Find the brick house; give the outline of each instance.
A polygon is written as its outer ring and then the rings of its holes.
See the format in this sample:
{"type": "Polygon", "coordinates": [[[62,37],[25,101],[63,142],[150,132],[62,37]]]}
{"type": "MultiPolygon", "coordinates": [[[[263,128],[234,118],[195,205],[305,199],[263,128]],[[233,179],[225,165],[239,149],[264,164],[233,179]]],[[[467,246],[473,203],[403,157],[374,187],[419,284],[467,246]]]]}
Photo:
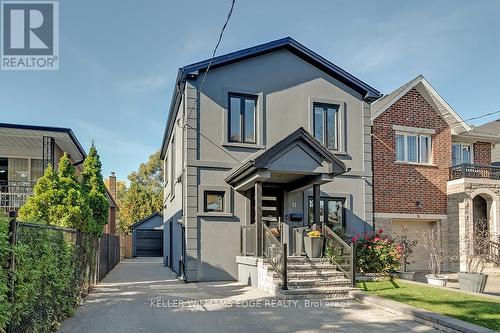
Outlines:
{"type": "MultiPolygon", "coordinates": [[[[399,234],[404,225],[412,235],[439,223],[442,231],[442,242],[450,257],[457,257],[459,250],[459,234],[466,231],[474,204],[481,205],[480,199],[492,203],[497,201],[496,195],[490,193],[492,188],[499,186],[491,167],[491,145],[500,142],[499,134],[490,134],[469,126],[433,88],[423,76],[419,76],[372,104],[372,121],[374,220],[375,226],[393,234],[399,234]],[[473,205],[467,205],[469,201],[475,201],[473,205]],[[477,190],[473,196],[471,189],[477,190]]],[[[412,269],[425,270],[427,265],[428,252],[420,245],[412,269]]],[[[475,215],[482,214],[488,217],[491,229],[495,234],[500,229],[496,211],[478,213],[476,208],[475,215]]],[[[452,270],[458,269],[456,261],[449,260],[445,268],[452,270]]]]}

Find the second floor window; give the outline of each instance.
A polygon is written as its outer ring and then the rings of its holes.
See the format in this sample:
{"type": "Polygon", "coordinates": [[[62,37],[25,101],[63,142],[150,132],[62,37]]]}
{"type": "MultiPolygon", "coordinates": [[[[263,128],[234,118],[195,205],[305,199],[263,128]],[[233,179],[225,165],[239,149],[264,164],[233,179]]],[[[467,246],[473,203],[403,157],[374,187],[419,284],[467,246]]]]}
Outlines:
{"type": "Polygon", "coordinates": [[[256,143],[256,111],[257,97],[251,95],[229,94],[229,142],[256,143]]]}
{"type": "Polygon", "coordinates": [[[400,162],[418,163],[425,164],[431,164],[431,136],[427,135],[422,135],[410,133],[396,133],[395,139],[396,155],[396,160],[400,162]]]}
{"type": "Polygon", "coordinates": [[[332,150],[338,150],[338,116],[339,106],[330,104],[314,103],[314,113],[313,117],[314,137],[326,147],[332,150]]]}
{"type": "Polygon", "coordinates": [[[470,144],[454,143],[452,143],[452,165],[456,165],[464,163],[472,163],[472,149],[470,144]]]}

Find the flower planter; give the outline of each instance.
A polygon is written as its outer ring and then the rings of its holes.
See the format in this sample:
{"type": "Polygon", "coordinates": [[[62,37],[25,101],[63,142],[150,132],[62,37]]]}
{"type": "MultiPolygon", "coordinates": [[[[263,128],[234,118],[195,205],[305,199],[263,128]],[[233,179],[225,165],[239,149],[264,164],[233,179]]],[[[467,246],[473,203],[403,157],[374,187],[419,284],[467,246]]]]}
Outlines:
{"type": "Polygon", "coordinates": [[[322,257],[322,253],[324,241],[324,237],[314,237],[304,236],[304,246],[307,257],[312,258],[318,258],[322,257]]]}
{"type": "Polygon", "coordinates": [[[449,277],[445,275],[435,276],[430,274],[426,275],[426,276],[428,284],[438,286],[442,286],[442,287],[446,286],[449,277]]]}
{"type": "Polygon", "coordinates": [[[480,273],[473,273],[459,272],[458,275],[459,285],[461,290],[478,293],[483,293],[488,279],[488,275],[480,273]]]}
{"type": "Polygon", "coordinates": [[[399,278],[401,279],[408,280],[412,281],[414,278],[416,272],[412,271],[414,272],[399,272],[397,273],[399,278]]]}

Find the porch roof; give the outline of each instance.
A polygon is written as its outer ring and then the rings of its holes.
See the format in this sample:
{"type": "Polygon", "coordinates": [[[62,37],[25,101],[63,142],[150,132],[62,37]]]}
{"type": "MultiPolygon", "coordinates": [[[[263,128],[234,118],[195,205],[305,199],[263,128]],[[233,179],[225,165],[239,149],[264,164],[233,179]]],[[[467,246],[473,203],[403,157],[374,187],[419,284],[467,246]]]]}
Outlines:
{"type": "Polygon", "coordinates": [[[57,145],[71,156],[74,163],[77,164],[81,162],[86,156],[84,150],[71,129],[67,128],[40,126],[15,124],[0,123],[0,147],[16,147],[23,148],[22,152],[30,149],[39,151],[41,156],[42,152],[43,138],[44,136],[53,137],[57,145]]]}
{"type": "Polygon", "coordinates": [[[226,173],[225,181],[238,190],[244,190],[250,187],[257,181],[263,181],[277,183],[288,184],[288,190],[295,190],[307,188],[315,184],[325,183],[332,180],[334,176],[344,173],[348,171],[344,163],[340,160],[329,150],[308,133],[305,129],[301,127],[268,149],[260,151],[252,155],[240,164],[226,173]]]}

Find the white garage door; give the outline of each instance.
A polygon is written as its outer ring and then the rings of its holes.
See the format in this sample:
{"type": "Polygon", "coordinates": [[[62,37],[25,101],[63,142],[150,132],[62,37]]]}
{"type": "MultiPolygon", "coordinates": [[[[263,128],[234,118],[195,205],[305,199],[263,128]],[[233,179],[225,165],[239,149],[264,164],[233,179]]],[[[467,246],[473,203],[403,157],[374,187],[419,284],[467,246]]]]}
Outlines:
{"type": "MultiPolygon", "coordinates": [[[[409,237],[415,237],[418,242],[421,238],[420,234],[425,230],[429,230],[430,226],[436,222],[434,221],[408,220],[392,220],[392,232],[395,236],[396,234],[400,234],[403,226],[407,226],[409,237]]],[[[428,266],[429,252],[420,242],[416,247],[414,251],[414,255],[413,259],[416,263],[411,264],[409,268],[410,271],[424,271],[428,270],[428,266]]]]}

